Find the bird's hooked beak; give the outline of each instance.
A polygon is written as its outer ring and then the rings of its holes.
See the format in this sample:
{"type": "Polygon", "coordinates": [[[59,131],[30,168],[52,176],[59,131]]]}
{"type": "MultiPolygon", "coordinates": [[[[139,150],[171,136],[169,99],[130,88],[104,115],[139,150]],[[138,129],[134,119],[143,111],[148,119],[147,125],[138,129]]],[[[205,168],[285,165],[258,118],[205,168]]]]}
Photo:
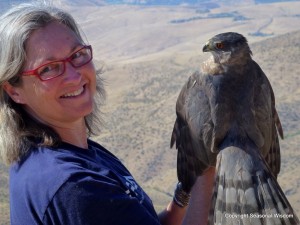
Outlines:
{"type": "Polygon", "coordinates": [[[206,41],[206,43],[203,47],[202,51],[205,52],[210,52],[212,50],[211,45],[209,40],[207,43],[206,41]]]}

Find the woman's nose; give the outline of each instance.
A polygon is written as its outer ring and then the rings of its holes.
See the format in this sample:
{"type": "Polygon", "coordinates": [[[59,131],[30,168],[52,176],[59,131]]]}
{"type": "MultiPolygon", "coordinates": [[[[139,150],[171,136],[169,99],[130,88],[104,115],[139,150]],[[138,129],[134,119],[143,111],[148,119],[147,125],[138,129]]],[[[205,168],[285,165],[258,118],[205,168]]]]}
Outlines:
{"type": "Polygon", "coordinates": [[[80,68],[77,68],[73,67],[73,65],[69,62],[65,62],[65,69],[64,76],[66,80],[75,81],[81,80],[81,77],[80,68]]]}

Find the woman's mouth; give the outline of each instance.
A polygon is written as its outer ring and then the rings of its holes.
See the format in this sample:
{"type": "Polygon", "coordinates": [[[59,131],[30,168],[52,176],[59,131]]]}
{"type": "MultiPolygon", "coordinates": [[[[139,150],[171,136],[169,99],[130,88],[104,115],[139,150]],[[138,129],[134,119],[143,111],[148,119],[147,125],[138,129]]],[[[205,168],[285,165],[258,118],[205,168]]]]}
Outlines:
{"type": "Polygon", "coordinates": [[[62,98],[66,98],[75,97],[81,95],[84,91],[85,87],[83,85],[81,88],[73,92],[67,93],[60,97],[62,98]]]}

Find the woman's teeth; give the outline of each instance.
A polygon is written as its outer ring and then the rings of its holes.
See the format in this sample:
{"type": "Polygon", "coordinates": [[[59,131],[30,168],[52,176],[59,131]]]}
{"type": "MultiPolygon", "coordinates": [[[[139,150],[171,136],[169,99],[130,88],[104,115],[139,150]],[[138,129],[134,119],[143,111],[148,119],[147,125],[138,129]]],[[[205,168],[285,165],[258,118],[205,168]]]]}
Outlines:
{"type": "Polygon", "coordinates": [[[84,87],[82,87],[78,90],[70,93],[68,93],[62,96],[63,98],[70,97],[74,97],[79,95],[84,91],[84,87]]]}

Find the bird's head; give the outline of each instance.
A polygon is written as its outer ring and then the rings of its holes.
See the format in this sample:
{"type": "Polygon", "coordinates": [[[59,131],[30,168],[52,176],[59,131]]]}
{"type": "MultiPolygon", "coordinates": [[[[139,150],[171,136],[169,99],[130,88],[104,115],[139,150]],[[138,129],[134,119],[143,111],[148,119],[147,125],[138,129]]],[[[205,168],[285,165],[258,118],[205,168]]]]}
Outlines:
{"type": "Polygon", "coordinates": [[[232,32],[226,32],[228,33],[224,33],[218,34],[213,37],[205,44],[203,48],[203,52],[211,52],[214,58],[215,63],[218,63],[227,65],[239,63],[243,64],[246,60],[251,59],[251,57],[252,53],[250,49],[246,38],[242,35],[238,33],[232,32]]]}

